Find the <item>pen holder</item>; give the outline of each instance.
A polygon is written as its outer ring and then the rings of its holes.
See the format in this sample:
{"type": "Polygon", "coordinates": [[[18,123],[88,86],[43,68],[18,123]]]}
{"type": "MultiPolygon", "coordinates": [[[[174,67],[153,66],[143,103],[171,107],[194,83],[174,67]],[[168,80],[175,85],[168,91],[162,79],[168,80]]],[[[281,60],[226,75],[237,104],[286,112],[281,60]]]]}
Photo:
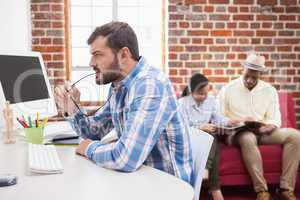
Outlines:
{"type": "Polygon", "coordinates": [[[43,134],[44,128],[42,127],[37,127],[39,128],[33,127],[35,128],[25,128],[25,132],[28,143],[37,144],[42,144],[43,142],[43,134]]]}

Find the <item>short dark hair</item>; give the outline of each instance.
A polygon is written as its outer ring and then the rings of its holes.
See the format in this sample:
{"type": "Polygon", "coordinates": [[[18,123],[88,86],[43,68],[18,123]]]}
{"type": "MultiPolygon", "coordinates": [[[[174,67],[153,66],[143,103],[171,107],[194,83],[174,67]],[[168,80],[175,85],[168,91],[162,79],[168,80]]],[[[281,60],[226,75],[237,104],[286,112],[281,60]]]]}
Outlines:
{"type": "Polygon", "coordinates": [[[96,28],[90,36],[87,41],[88,45],[92,44],[99,36],[102,36],[107,37],[107,46],[116,51],[117,51],[124,47],[127,47],[130,51],[134,60],[138,61],[139,59],[139,51],[137,38],[135,33],[133,30],[127,23],[123,22],[118,22],[115,21],[108,23],[96,28]]]}

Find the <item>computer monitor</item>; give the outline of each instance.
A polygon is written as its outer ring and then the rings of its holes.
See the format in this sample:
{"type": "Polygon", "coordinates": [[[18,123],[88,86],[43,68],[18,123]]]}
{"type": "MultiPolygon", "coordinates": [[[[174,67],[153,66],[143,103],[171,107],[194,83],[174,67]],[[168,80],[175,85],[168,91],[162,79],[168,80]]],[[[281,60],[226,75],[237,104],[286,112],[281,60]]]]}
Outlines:
{"type": "MultiPolygon", "coordinates": [[[[37,118],[35,113],[39,112],[41,118],[57,115],[57,111],[55,101],[45,68],[41,54],[38,52],[0,52],[0,117],[0,127],[4,124],[2,112],[6,101],[9,101],[14,114],[14,119],[19,116],[29,116],[33,119],[37,118]]],[[[17,124],[16,119],[14,124],[17,124]]]]}

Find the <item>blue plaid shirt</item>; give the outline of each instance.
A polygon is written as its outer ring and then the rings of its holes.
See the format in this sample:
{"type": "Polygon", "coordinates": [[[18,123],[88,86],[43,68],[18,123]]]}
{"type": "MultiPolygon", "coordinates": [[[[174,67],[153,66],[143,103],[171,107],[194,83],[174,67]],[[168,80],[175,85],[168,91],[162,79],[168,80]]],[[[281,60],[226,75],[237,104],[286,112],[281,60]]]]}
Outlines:
{"type": "Polygon", "coordinates": [[[86,152],[86,156],[100,166],[112,169],[128,172],[135,171],[143,164],[162,170],[175,176],[189,183],[192,181],[192,157],[188,129],[188,125],[184,123],[183,118],[178,110],[178,104],[171,84],[168,78],[158,69],[148,65],[142,56],[138,63],[129,75],[125,77],[117,87],[111,87],[108,101],[103,108],[94,115],[90,117],[86,117],[80,112],[70,119],[72,125],[75,130],[80,136],[94,140],[87,148],[86,152]],[[103,137],[114,128],[118,134],[118,139],[115,143],[104,144],[100,142],[103,137]]]}
{"type": "Polygon", "coordinates": [[[189,124],[191,126],[197,128],[204,124],[211,123],[216,125],[220,125],[224,126],[228,125],[228,123],[229,119],[222,115],[219,110],[220,110],[216,100],[214,96],[210,95],[208,95],[206,99],[199,105],[198,106],[196,102],[194,99],[191,95],[189,95],[179,99],[179,109],[189,124]]]}

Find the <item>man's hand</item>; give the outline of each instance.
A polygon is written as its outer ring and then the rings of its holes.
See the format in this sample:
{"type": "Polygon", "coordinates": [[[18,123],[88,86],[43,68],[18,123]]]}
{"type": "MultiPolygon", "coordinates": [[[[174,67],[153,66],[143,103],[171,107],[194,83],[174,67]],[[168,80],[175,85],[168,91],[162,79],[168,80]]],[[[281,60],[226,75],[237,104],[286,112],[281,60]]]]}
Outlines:
{"type": "Polygon", "coordinates": [[[265,125],[259,128],[259,133],[264,134],[271,134],[277,127],[275,125],[271,124],[266,124],[268,125],[265,125]]]}
{"type": "Polygon", "coordinates": [[[204,131],[208,133],[214,133],[216,130],[216,126],[213,124],[204,124],[200,126],[200,130],[204,131]]]}
{"type": "Polygon", "coordinates": [[[242,121],[242,122],[249,121],[258,121],[256,120],[252,117],[245,117],[242,121]]]}
{"type": "Polygon", "coordinates": [[[76,153],[80,155],[85,156],[85,153],[88,146],[92,141],[93,140],[87,139],[84,140],[80,143],[76,149],[76,153]]]}
{"type": "Polygon", "coordinates": [[[68,84],[57,86],[55,89],[55,94],[54,94],[57,105],[60,112],[64,113],[68,113],[69,116],[74,114],[75,112],[76,114],[77,109],[74,103],[71,98],[71,97],[75,100],[78,105],[80,101],[80,93],[78,89],[74,87],[71,88],[69,83],[66,83],[68,84]]]}
{"type": "Polygon", "coordinates": [[[240,120],[229,120],[228,123],[229,126],[235,126],[239,125],[244,121],[240,120]]]}

